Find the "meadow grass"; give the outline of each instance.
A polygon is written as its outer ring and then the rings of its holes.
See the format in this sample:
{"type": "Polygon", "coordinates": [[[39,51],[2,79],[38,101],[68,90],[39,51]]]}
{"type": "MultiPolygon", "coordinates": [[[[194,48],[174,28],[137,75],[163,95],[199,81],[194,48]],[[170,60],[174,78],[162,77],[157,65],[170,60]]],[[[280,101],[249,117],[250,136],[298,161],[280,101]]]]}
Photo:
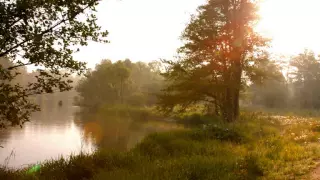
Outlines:
{"type": "Polygon", "coordinates": [[[128,152],[113,152],[101,150],[90,155],[81,154],[76,156],[72,156],[68,159],[62,159],[48,161],[41,164],[38,170],[32,171],[28,168],[20,170],[12,170],[5,168],[0,169],[0,179],[94,179],[99,180],[110,179],[151,180],[169,179],[194,180],[219,179],[223,180],[270,179],[309,179],[308,173],[318,165],[318,160],[320,156],[320,122],[315,118],[305,118],[278,116],[271,117],[260,113],[243,113],[238,121],[231,124],[225,123],[216,118],[211,119],[207,116],[191,115],[186,118],[178,120],[180,124],[187,124],[185,128],[177,128],[171,131],[154,133],[149,135],[128,152]],[[206,118],[198,123],[192,118],[198,119],[206,118]]]}

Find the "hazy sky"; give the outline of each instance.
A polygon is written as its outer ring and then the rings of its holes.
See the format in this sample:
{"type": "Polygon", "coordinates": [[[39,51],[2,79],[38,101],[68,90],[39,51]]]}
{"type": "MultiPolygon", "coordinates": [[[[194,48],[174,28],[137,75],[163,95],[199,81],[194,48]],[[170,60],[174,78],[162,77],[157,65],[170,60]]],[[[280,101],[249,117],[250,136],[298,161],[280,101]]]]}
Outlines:
{"type": "Polygon", "coordinates": [[[273,39],[272,48],[272,52],[287,55],[296,54],[303,51],[306,47],[318,53],[320,52],[320,9],[320,0],[264,0],[260,7],[261,22],[258,29],[266,34],[273,39]]]}
{"type": "MultiPolygon", "coordinates": [[[[92,67],[102,59],[107,58],[114,60],[129,58],[134,61],[149,61],[161,58],[170,58],[175,55],[176,50],[181,44],[179,38],[186,24],[190,18],[190,14],[194,13],[197,7],[207,1],[205,0],[105,0],[98,6],[98,12],[99,24],[110,33],[108,38],[111,42],[105,45],[90,43],[88,47],[82,48],[80,53],[74,55],[77,59],[88,62],[89,67],[92,67]]],[[[273,38],[272,48],[272,52],[284,54],[284,55],[295,54],[301,51],[305,48],[309,48],[320,53],[320,24],[318,19],[320,18],[320,0],[265,0],[261,5],[260,13],[262,18],[259,26],[257,29],[265,35],[273,38]]]]}
{"type": "Polygon", "coordinates": [[[147,61],[156,60],[160,58],[170,58],[175,54],[176,50],[181,44],[179,38],[186,24],[190,18],[190,14],[194,13],[197,7],[205,2],[205,0],[105,0],[98,6],[98,23],[110,33],[108,38],[111,42],[105,45],[91,43],[86,47],[81,49],[81,52],[75,55],[76,58],[82,61],[87,61],[89,66],[92,67],[102,59],[104,58],[108,58],[112,60],[118,60],[128,58],[134,61],[147,61]]]}

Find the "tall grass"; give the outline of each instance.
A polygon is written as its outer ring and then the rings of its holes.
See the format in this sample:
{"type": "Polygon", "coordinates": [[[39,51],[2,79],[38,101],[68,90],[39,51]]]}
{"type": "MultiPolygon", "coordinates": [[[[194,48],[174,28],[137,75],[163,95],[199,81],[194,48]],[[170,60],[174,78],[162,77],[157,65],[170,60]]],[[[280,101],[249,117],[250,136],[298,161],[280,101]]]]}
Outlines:
{"type": "MultiPolygon", "coordinates": [[[[28,173],[28,169],[15,171],[4,169],[0,170],[0,179],[95,179],[99,180],[110,179],[154,180],[161,179],[192,179],[196,180],[215,179],[227,180],[268,179],[299,179],[308,178],[308,173],[317,165],[317,161],[320,157],[320,146],[318,142],[320,137],[320,124],[317,120],[296,118],[289,121],[285,119],[270,117],[255,113],[242,113],[239,122],[231,124],[224,123],[215,118],[211,118],[207,116],[191,116],[183,118],[188,122],[188,118],[204,118],[206,122],[200,125],[187,123],[189,128],[179,128],[170,131],[154,133],[148,136],[128,152],[106,152],[102,150],[90,155],[83,154],[64,159],[48,161],[42,164],[38,171],[28,173]]],[[[184,123],[182,118],[180,123],[184,123]]]]}

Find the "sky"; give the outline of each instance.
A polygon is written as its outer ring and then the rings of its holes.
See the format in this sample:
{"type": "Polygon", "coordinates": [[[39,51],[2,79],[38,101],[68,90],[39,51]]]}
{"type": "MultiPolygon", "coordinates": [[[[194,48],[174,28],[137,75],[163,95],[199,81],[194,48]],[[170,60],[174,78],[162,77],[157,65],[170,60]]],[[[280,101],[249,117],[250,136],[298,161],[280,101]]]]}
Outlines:
{"type": "Polygon", "coordinates": [[[261,17],[260,23],[257,28],[260,33],[268,37],[272,37],[272,46],[270,50],[273,53],[279,54],[287,56],[297,54],[303,51],[307,48],[312,50],[318,54],[320,53],[320,21],[319,23],[320,13],[319,9],[320,5],[320,0],[264,0],[261,4],[259,13],[261,17]]]}
{"type": "MultiPolygon", "coordinates": [[[[106,44],[91,43],[86,47],[81,48],[80,52],[74,55],[77,60],[88,62],[88,67],[93,67],[103,59],[110,59],[114,61],[128,58],[134,61],[142,61],[146,62],[162,58],[171,59],[176,53],[176,49],[182,45],[179,37],[190,19],[190,15],[193,14],[198,6],[204,4],[207,0],[103,0],[98,7],[98,24],[109,31],[109,37],[110,43],[106,44]]],[[[303,51],[306,47],[320,53],[320,23],[317,22],[320,15],[320,0],[262,0],[259,13],[262,18],[256,29],[265,36],[273,39],[271,45],[270,52],[282,55],[293,55],[303,51]]]]}
{"type": "Polygon", "coordinates": [[[108,39],[111,43],[105,44],[90,43],[87,47],[81,48],[79,53],[75,54],[75,58],[79,60],[88,62],[88,67],[93,67],[103,59],[110,59],[114,61],[128,58],[134,61],[142,61],[146,62],[163,58],[172,58],[175,54],[176,50],[181,44],[179,37],[189,20],[191,14],[193,14],[199,5],[204,4],[205,0],[104,0],[98,7],[98,24],[109,31],[108,39]]]}

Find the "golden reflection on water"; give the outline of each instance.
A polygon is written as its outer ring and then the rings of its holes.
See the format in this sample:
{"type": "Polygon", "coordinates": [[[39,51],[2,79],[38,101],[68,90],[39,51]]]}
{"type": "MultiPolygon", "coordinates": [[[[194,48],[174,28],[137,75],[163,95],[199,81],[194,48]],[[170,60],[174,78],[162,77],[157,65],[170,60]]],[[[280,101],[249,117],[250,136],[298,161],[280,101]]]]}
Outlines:
{"type": "Polygon", "coordinates": [[[50,112],[46,111],[34,115],[31,122],[25,124],[24,128],[11,128],[7,130],[0,130],[0,145],[5,147],[0,149],[0,164],[4,164],[7,157],[13,152],[13,156],[11,156],[7,166],[17,168],[24,167],[29,164],[38,163],[36,162],[44,161],[48,159],[57,158],[62,155],[66,157],[73,153],[78,153],[81,151],[91,153],[95,147],[91,140],[87,138],[86,141],[83,141],[83,131],[79,123],[77,125],[73,119],[74,108],[70,107],[71,108],[57,109],[50,112]]]}
{"type": "Polygon", "coordinates": [[[18,128],[12,128],[0,131],[0,145],[5,147],[0,149],[0,164],[11,167],[20,168],[35,163],[62,156],[67,157],[71,154],[82,152],[89,153],[93,152],[98,147],[121,151],[129,150],[139,142],[147,135],[151,133],[171,130],[176,129],[180,129],[183,127],[173,124],[160,121],[151,121],[142,123],[116,117],[102,118],[95,117],[87,121],[83,121],[83,119],[74,115],[76,109],[73,107],[65,108],[54,108],[50,110],[46,109],[32,117],[32,121],[26,124],[22,129],[18,128]],[[6,157],[10,157],[8,162],[6,157]]]}
{"type": "Polygon", "coordinates": [[[84,125],[84,131],[85,137],[93,138],[95,143],[101,148],[106,149],[110,149],[120,151],[124,151],[128,150],[132,148],[143,139],[146,135],[156,132],[168,131],[170,130],[181,129],[184,127],[174,124],[161,121],[151,121],[140,123],[142,122],[135,122],[127,119],[123,119],[116,117],[110,117],[106,118],[101,118],[91,119],[86,123],[84,125]]]}

